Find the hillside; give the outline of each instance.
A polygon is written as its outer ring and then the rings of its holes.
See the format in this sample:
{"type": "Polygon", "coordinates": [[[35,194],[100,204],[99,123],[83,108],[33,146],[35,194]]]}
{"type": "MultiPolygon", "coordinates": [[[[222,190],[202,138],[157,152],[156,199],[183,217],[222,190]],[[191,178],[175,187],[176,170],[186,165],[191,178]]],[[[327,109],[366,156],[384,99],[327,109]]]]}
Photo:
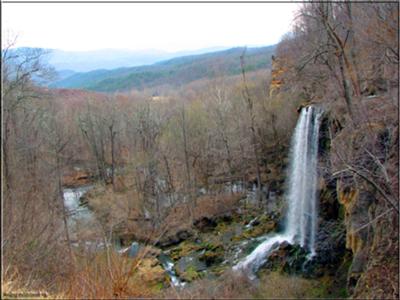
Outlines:
{"type": "Polygon", "coordinates": [[[42,60],[54,69],[58,74],[58,80],[66,79],[66,75],[70,76],[74,73],[81,72],[89,72],[102,69],[111,70],[121,68],[127,68],[148,65],[175,58],[186,56],[191,56],[220,51],[228,49],[227,47],[221,47],[203,48],[195,50],[189,50],[174,52],[168,52],[160,50],[151,49],[145,50],[113,49],[105,49],[81,51],[72,51],[46,48],[26,47],[9,48],[10,53],[18,56],[36,53],[44,53],[42,60]]]}
{"type": "MultiPolygon", "coordinates": [[[[287,299],[399,299],[399,209],[399,102],[399,4],[384,2],[313,2],[299,4],[290,32],[281,36],[277,46],[254,48],[237,48],[179,55],[145,65],[124,64],[122,68],[99,67],[109,57],[103,56],[97,68],[87,72],[74,69],[59,69],[49,61],[46,48],[25,48],[17,52],[2,50],[2,182],[2,263],[4,267],[1,299],[287,299]],[[55,71],[59,73],[58,82],[50,89],[48,82],[55,71]]],[[[74,22],[73,39],[66,34],[56,34],[72,47],[86,24],[96,30],[96,35],[84,34],[95,50],[95,35],[101,36],[109,47],[117,47],[114,36],[138,44],[139,33],[149,41],[172,47],[177,41],[190,47],[190,37],[211,45],[223,44],[230,31],[237,39],[240,34],[233,25],[241,27],[246,38],[257,35],[264,39],[278,30],[278,24],[246,27],[245,15],[257,20],[257,14],[243,11],[229,23],[224,20],[232,11],[217,14],[220,22],[211,31],[223,31],[214,42],[206,29],[213,13],[207,14],[206,22],[194,22],[194,15],[203,17],[197,7],[192,15],[181,13],[178,18],[163,9],[156,15],[153,7],[139,27],[100,22],[74,22]],[[177,21],[177,32],[166,30],[168,21],[177,21]],[[115,26],[108,35],[98,25],[115,26]],[[149,25],[157,25],[157,35],[149,31],[149,25]],[[193,22],[201,31],[189,30],[193,22]]],[[[268,8],[261,16],[259,21],[275,16],[268,8]]],[[[131,19],[139,15],[132,8],[131,19]]]]}
{"type": "MultiPolygon", "coordinates": [[[[152,87],[163,84],[178,86],[203,78],[211,78],[219,74],[234,75],[240,73],[240,55],[242,55],[244,48],[232,48],[232,49],[204,54],[180,57],[147,66],[113,69],[115,70],[99,70],[83,73],[76,73],[71,76],[51,84],[50,87],[57,88],[78,88],[96,91],[105,92],[125,91],[132,89],[142,89],[148,87],[152,87]]],[[[246,67],[247,71],[251,71],[270,67],[271,63],[271,56],[275,50],[275,46],[269,46],[258,48],[249,48],[246,52],[246,67]]]]}

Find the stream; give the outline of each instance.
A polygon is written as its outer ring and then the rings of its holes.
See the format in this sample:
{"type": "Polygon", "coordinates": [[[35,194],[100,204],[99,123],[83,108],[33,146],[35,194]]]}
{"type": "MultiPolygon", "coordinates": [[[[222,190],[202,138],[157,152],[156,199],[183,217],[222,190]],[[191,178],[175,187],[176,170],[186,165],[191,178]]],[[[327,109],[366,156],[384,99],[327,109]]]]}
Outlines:
{"type": "MultiPolygon", "coordinates": [[[[91,185],[87,185],[74,188],[66,188],[63,190],[64,204],[66,209],[68,213],[67,225],[68,225],[71,237],[72,237],[73,245],[75,245],[83,238],[78,236],[81,231],[87,231],[91,228],[95,228],[97,224],[96,223],[96,219],[94,213],[88,208],[87,204],[81,201],[82,196],[94,187],[91,185]]],[[[84,239],[86,244],[88,245],[94,242],[88,241],[86,236],[84,239]]]]}
{"type": "MultiPolygon", "coordinates": [[[[318,198],[316,193],[317,179],[318,144],[318,134],[322,111],[318,108],[308,107],[303,109],[299,118],[292,141],[291,152],[291,163],[288,176],[288,182],[289,190],[286,196],[289,205],[286,218],[286,227],[283,232],[267,234],[261,232],[258,236],[248,237],[240,242],[231,244],[225,249],[224,260],[219,265],[232,266],[235,271],[243,271],[251,278],[255,278],[257,270],[264,264],[270,254],[276,250],[283,243],[298,244],[309,252],[311,259],[315,254],[315,242],[318,198]]],[[[81,229],[90,231],[94,226],[99,225],[94,214],[81,200],[82,196],[93,187],[89,185],[71,189],[64,189],[64,202],[69,214],[68,224],[75,234],[81,229]]],[[[176,270],[180,271],[190,264],[197,264],[197,272],[208,274],[207,267],[200,258],[205,252],[204,245],[201,251],[197,251],[181,257],[176,261],[176,265],[169,255],[169,250],[163,252],[157,257],[160,263],[170,278],[171,286],[182,287],[187,283],[177,276],[176,270]]],[[[241,200],[244,205],[253,204],[258,205],[257,188],[255,184],[251,186],[242,182],[228,182],[223,185],[221,189],[212,191],[203,188],[198,189],[198,194],[202,195],[220,193],[224,194],[233,193],[244,193],[246,197],[241,200]]],[[[259,223],[256,217],[230,232],[226,232],[221,235],[218,231],[218,238],[226,244],[234,237],[252,228],[254,224],[259,223]]],[[[111,247],[120,254],[126,254],[130,257],[135,257],[141,246],[138,242],[133,242],[131,246],[121,249],[121,245],[115,244],[111,247]]],[[[84,243],[95,250],[104,248],[104,242],[98,241],[89,241],[76,234],[73,240],[75,246],[84,243]]],[[[268,199],[267,203],[273,203],[275,198],[274,191],[270,191],[264,186],[261,190],[264,199],[268,199]]],[[[265,213],[269,210],[268,206],[264,206],[265,213]]],[[[172,199],[177,195],[167,195],[172,199]]]]}
{"type": "MultiPolygon", "coordinates": [[[[104,241],[100,238],[94,239],[90,234],[86,235],[81,233],[99,226],[95,215],[85,203],[81,201],[82,196],[92,189],[94,185],[88,185],[75,188],[65,188],[63,191],[64,199],[64,203],[69,215],[68,224],[71,234],[72,245],[77,247],[84,245],[85,248],[95,252],[105,248],[104,241]]],[[[252,238],[241,242],[227,252],[229,258],[221,263],[232,265],[238,262],[248,251],[249,247],[254,248],[254,245],[260,244],[264,240],[263,236],[255,239],[252,238]]],[[[245,193],[246,197],[242,201],[257,204],[256,185],[247,186],[241,182],[234,182],[232,183],[226,183],[220,193],[245,193]]],[[[175,287],[182,287],[186,285],[186,282],[179,278],[175,271],[176,266],[171,258],[164,252],[157,257],[170,279],[171,284],[175,287]]],[[[111,245],[114,250],[121,255],[127,255],[133,258],[137,253],[140,246],[138,242],[133,242],[131,246],[122,248],[118,242],[111,245]]],[[[245,225],[242,230],[247,230],[252,227],[257,218],[255,218],[245,225]]],[[[214,191],[209,191],[202,187],[197,193],[202,194],[216,193],[214,191]]],[[[191,255],[186,257],[187,260],[194,259],[191,255]]]]}
{"type": "Polygon", "coordinates": [[[88,207],[81,202],[81,197],[94,186],[89,185],[87,186],[83,186],[75,188],[66,188],[63,190],[64,204],[69,213],[69,221],[74,222],[78,220],[92,219],[94,217],[93,214],[88,207]]]}
{"type": "MultiPolygon", "coordinates": [[[[77,247],[83,243],[86,248],[95,251],[104,249],[104,242],[99,241],[87,240],[83,241],[79,239],[77,232],[81,229],[89,228],[97,223],[94,213],[90,210],[86,204],[81,201],[81,197],[91,189],[94,187],[91,185],[74,188],[66,188],[63,190],[64,204],[68,212],[68,225],[71,233],[72,241],[72,245],[77,247]]],[[[163,253],[158,258],[164,269],[170,278],[171,285],[177,287],[181,287],[185,286],[186,282],[181,281],[174,271],[174,264],[170,257],[163,253]]],[[[113,243],[113,249],[122,255],[126,253],[130,256],[135,256],[139,248],[139,244],[134,242],[131,246],[125,248],[121,248],[121,245],[117,243],[113,243]],[[132,251],[134,247],[136,247],[134,251],[132,251]]]]}

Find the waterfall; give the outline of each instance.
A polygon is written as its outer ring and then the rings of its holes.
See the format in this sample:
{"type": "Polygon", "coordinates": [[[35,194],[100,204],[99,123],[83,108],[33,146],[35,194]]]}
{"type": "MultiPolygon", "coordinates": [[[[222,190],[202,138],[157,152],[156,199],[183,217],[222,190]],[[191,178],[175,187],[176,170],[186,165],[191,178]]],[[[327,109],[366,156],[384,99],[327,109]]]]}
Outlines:
{"type": "Polygon", "coordinates": [[[288,176],[288,191],[286,196],[288,203],[288,209],[286,217],[286,227],[283,233],[270,236],[254,250],[251,254],[246,257],[235,266],[233,270],[247,270],[251,278],[254,274],[272,252],[277,249],[281,243],[286,242],[293,244],[297,244],[309,251],[311,256],[315,256],[315,239],[317,228],[317,169],[318,141],[320,122],[322,111],[319,107],[308,106],[302,109],[301,113],[292,138],[290,157],[290,166],[288,176]]]}
{"type": "Polygon", "coordinates": [[[291,164],[289,172],[289,189],[287,197],[289,205],[286,230],[287,234],[292,237],[294,242],[305,248],[313,255],[315,254],[315,244],[317,209],[317,197],[316,193],[317,187],[317,167],[318,141],[320,118],[322,113],[320,109],[313,107],[307,107],[302,110],[293,138],[291,148],[291,164]]]}

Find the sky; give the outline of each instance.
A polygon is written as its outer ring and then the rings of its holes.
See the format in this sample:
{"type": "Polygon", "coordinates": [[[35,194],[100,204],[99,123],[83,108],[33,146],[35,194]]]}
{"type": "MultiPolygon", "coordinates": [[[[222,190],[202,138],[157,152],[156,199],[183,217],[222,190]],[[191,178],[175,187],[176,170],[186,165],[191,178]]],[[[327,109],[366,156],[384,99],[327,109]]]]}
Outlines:
{"type": "Polygon", "coordinates": [[[182,51],[216,47],[261,46],[278,43],[283,34],[290,30],[295,11],[299,4],[289,3],[240,3],[206,3],[161,3],[126,3],[120,4],[112,3],[2,3],[2,27],[3,45],[7,36],[17,36],[17,42],[16,46],[49,48],[73,51],[85,51],[101,49],[119,49],[142,50],[154,49],[170,52],[182,51]]]}

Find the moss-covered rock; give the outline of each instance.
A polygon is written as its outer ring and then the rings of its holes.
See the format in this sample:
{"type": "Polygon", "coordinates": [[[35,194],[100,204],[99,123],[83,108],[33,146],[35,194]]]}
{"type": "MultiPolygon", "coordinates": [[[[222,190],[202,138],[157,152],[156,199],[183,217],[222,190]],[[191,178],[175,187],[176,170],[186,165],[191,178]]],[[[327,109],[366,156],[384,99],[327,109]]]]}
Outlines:
{"type": "Polygon", "coordinates": [[[212,266],[209,270],[210,272],[216,276],[219,276],[223,274],[229,267],[228,265],[220,264],[216,264],[212,266]]]}
{"type": "Polygon", "coordinates": [[[265,269],[274,270],[290,274],[298,274],[303,273],[304,269],[304,265],[307,260],[307,252],[303,248],[298,245],[292,245],[286,242],[281,244],[277,250],[271,253],[263,267],[265,269]]]}
{"type": "Polygon", "coordinates": [[[178,276],[182,279],[186,281],[190,282],[201,277],[201,272],[205,270],[206,266],[204,262],[200,261],[197,256],[188,256],[180,258],[176,265],[176,271],[178,276]]]}
{"type": "Polygon", "coordinates": [[[146,258],[142,259],[139,265],[136,273],[142,280],[150,285],[158,285],[162,284],[167,283],[167,275],[157,259],[155,258],[146,258]]]}
{"type": "Polygon", "coordinates": [[[188,267],[184,272],[179,274],[181,278],[188,282],[190,282],[194,280],[198,279],[202,277],[200,272],[198,272],[195,266],[192,265],[188,267]]]}
{"type": "Polygon", "coordinates": [[[188,240],[186,240],[170,250],[169,253],[170,257],[175,261],[177,261],[182,257],[187,256],[195,252],[204,248],[204,244],[198,244],[192,241],[188,240]]]}
{"type": "Polygon", "coordinates": [[[268,215],[262,215],[258,218],[257,222],[253,223],[252,226],[247,229],[240,235],[234,237],[233,240],[236,241],[240,241],[245,239],[249,239],[261,236],[276,230],[277,226],[277,225],[276,221],[271,219],[268,215]]]}
{"type": "Polygon", "coordinates": [[[200,260],[205,262],[207,266],[208,267],[214,264],[216,264],[221,263],[224,259],[224,248],[221,246],[214,246],[214,245],[211,247],[207,247],[209,248],[205,249],[204,253],[199,256],[199,258],[200,260]]]}

